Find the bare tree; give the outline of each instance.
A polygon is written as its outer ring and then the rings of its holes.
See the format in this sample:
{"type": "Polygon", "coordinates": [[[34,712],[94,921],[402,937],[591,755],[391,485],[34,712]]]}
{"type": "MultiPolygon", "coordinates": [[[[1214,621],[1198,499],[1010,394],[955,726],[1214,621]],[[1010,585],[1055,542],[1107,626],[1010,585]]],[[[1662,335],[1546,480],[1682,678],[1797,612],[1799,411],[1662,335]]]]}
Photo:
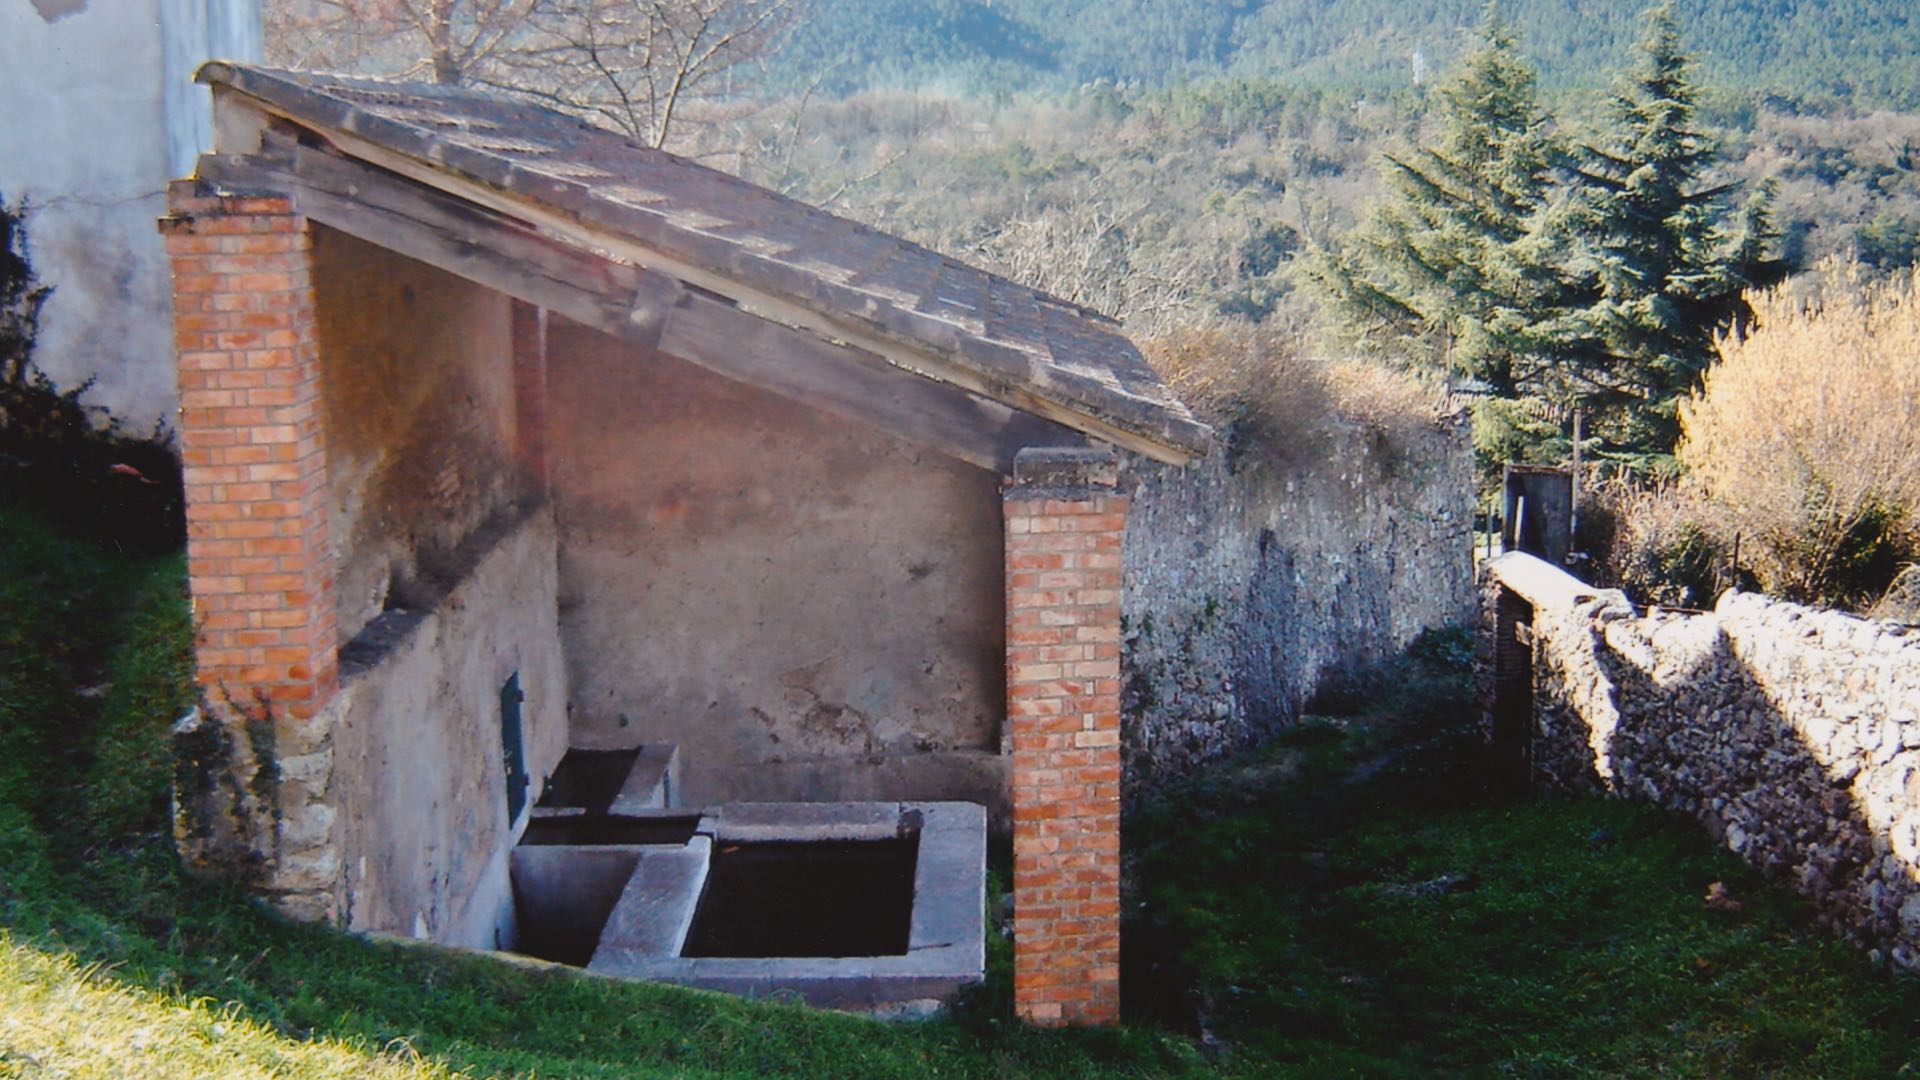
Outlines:
{"type": "Polygon", "coordinates": [[[502,53],[525,35],[536,0],[268,0],[264,16],[269,61],[304,68],[415,78],[426,76],[439,83],[460,83],[495,62],[502,53]]]}
{"type": "Polygon", "coordinates": [[[764,56],[790,24],[800,0],[537,0],[528,35],[479,81],[536,95],[563,109],[601,119],[649,146],[665,146],[691,107],[733,97],[740,69],[764,56]]]}
{"type": "Polygon", "coordinates": [[[1004,275],[1121,320],[1137,331],[1153,333],[1188,314],[1217,281],[1230,272],[1220,265],[1226,245],[1143,245],[1139,234],[1150,225],[1151,207],[1144,194],[1109,199],[1095,182],[1074,200],[1014,216],[972,247],[972,255],[1004,275]]]}
{"type": "Polygon", "coordinates": [[[510,90],[613,126],[644,145],[665,146],[700,109],[735,96],[792,23],[803,0],[277,0],[268,11],[269,54],[273,60],[298,66],[409,76],[510,90]]]}

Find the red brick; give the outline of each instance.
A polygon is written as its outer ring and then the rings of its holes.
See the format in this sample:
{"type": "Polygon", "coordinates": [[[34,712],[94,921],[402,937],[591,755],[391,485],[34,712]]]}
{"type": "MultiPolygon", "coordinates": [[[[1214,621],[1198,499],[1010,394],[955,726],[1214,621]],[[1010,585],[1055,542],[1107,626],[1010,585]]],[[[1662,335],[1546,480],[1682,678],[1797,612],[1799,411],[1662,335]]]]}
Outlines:
{"type": "Polygon", "coordinates": [[[266,699],[312,706],[334,691],[337,647],[324,490],[310,480],[323,452],[317,429],[319,392],[306,224],[283,198],[206,199],[187,186],[169,190],[175,215],[165,225],[176,294],[193,299],[176,305],[175,338],[182,379],[181,440],[187,462],[190,577],[199,619],[196,655],[202,684],[222,687],[229,701],[266,699]]]}
{"type": "Polygon", "coordinates": [[[1118,941],[1118,777],[1119,542],[1127,504],[1123,497],[1097,496],[1088,498],[1010,499],[1006,508],[1007,545],[1008,739],[1013,761],[1016,1013],[1032,1022],[1108,1024],[1118,1020],[1117,954],[1104,955],[1104,943],[1118,941]]]}

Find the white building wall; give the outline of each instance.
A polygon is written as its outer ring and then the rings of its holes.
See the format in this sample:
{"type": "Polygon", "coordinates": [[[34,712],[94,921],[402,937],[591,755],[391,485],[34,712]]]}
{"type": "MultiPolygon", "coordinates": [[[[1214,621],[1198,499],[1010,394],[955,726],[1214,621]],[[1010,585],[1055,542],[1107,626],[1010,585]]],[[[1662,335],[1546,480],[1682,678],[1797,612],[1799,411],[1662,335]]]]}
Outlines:
{"type": "Polygon", "coordinates": [[[207,91],[191,82],[196,65],[209,58],[257,59],[260,54],[259,0],[0,0],[0,99],[8,103],[0,127],[0,197],[28,203],[27,233],[37,274],[54,290],[44,309],[35,362],[64,389],[95,380],[86,397],[141,434],[173,418],[176,407],[167,267],[154,220],[163,212],[166,182],[191,171],[196,154],[211,141],[207,91]]]}

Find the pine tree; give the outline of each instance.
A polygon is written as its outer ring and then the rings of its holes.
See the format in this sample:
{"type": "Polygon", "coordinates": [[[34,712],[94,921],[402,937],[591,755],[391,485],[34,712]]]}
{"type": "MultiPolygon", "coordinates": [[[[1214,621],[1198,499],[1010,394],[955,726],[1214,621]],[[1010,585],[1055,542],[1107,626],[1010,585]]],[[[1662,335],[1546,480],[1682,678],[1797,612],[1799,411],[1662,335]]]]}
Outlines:
{"type": "Polygon", "coordinates": [[[1642,467],[1670,456],[1677,434],[1676,402],[1696,386],[1713,356],[1715,336],[1749,317],[1743,291],[1779,280],[1785,269],[1766,255],[1774,237],[1770,219],[1771,187],[1763,187],[1734,220],[1729,205],[1730,187],[1706,180],[1719,152],[1712,139],[1695,126],[1699,90],[1692,78],[1692,59],[1681,50],[1673,9],[1654,8],[1635,63],[1609,102],[1607,127],[1596,141],[1581,147],[1570,175],[1571,197],[1548,231],[1564,230],[1571,242],[1545,245],[1575,252],[1565,263],[1591,298],[1584,311],[1549,328],[1560,340],[1562,394],[1593,409],[1605,451],[1642,467]]]}
{"type": "Polygon", "coordinates": [[[1558,150],[1548,117],[1537,100],[1535,71],[1521,56],[1496,4],[1489,3],[1476,34],[1477,44],[1438,91],[1438,136],[1434,143],[1385,156],[1381,167],[1388,195],[1342,253],[1319,260],[1312,273],[1365,336],[1392,339],[1396,350],[1484,384],[1495,395],[1510,397],[1526,393],[1531,376],[1526,358],[1546,345],[1535,333],[1542,309],[1554,306],[1563,290],[1557,273],[1526,244],[1534,220],[1548,202],[1558,150]]]}

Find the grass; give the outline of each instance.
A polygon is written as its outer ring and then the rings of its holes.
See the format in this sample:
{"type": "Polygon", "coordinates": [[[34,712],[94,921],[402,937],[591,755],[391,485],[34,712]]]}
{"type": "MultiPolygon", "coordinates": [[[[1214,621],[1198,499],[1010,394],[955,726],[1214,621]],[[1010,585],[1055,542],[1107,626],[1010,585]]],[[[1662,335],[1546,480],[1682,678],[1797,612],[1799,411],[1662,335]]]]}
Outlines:
{"type": "Polygon", "coordinates": [[[1809,926],[1804,910],[1707,845],[1690,825],[1633,805],[1605,802],[1492,803],[1470,784],[1472,749],[1460,736],[1460,643],[1441,639],[1379,681],[1354,683],[1321,704],[1348,717],[1307,722],[1270,747],[1168,792],[1129,821],[1128,1027],[1116,1032],[1033,1032],[1008,1020],[1005,940],[994,941],[990,985],[945,1020],[897,1026],[690,991],[513,968],[479,958],[377,944],[276,919],[225,887],[181,873],[164,834],[165,725],[185,701],[189,634],[178,558],[128,555],[62,534],[35,516],[0,506],[0,1077],[78,1076],[1027,1077],[1564,1075],[1887,1076],[1913,1070],[1920,995],[1912,980],[1883,975],[1809,926]],[[1743,912],[1707,911],[1700,899],[1713,880],[1747,902],[1743,912]]]}
{"type": "Polygon", "coordinates": [[[1442,640],[1426,659],[1406,659],[1348,698],[1350,717],[1311,718],[1262,751],[1169,793],[1137,827],[1141,923],[1153,940],[1185,944],[1164,963],[1181,971],[1198,1026],[1243,1059],[1282,1062],[1302,1075],[1736,1076],[1881,1077],[1912,1074],[1920,1061],[1920,983],[1870,970],[1863,957],[1813,925],[1807,908],[1707,841],[1695,825],[1648,806],[1606,799],[1502,801],[1475,785],[1477,744],[1459,724],[1466,689],[1457,676],[1459,644],[1442,640]],[[1714,881],[1743,902],[1740,911],[1711,910],[1702,901],[1714,881]]]}
{"type": "Polygon", "coordinates": [[[373,1077],[420,1080],[451,1075],[445,1069],[398,1048],[375,1054],[332,1039],[299,1040],[242,1016],[234,1006],[217,1006],[209,999],[181,1001],[124,987],[68,958],[21,946],[0,934],[0,1076],[77,1075],[266,1077],[292,1075],[315,1077],[373,1077]]]}

